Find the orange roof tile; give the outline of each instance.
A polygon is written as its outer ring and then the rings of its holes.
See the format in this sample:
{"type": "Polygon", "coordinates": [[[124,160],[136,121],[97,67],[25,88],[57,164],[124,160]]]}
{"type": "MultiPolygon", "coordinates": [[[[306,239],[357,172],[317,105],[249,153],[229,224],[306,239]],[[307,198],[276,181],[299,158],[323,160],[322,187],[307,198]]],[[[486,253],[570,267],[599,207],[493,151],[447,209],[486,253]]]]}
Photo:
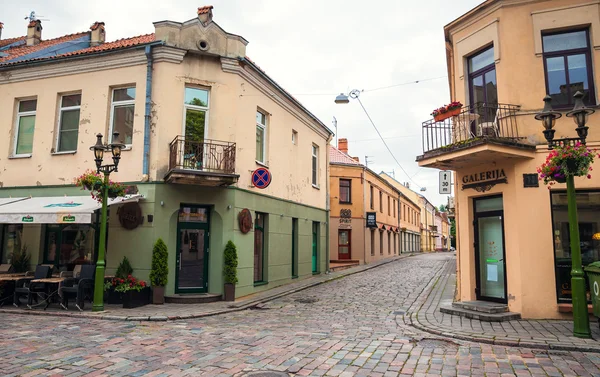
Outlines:
{"type": "Polygon", "coordinates": [[[23,41],[27,40],[26,39],[26,36],[22,36],[20,37],[11,38],[5,39],[0,39],[0,48],[8,45],[22,40],[23,41]]]}
{"type": "Polygon", "coordinates": [[[209,13],[214,7],[211,5],[209,6],[207,6],[199,7],[197,13],[198,15],[203,14],[209,13]]]}
{"type": "Polygon", "coordinates": [[[23,45],[11,48],[2,52],[9,55],[0,59],[0,66],[5,61],[11,60],[34,52],[39,51],[54,45],[61,43],[79,38],[85,35],[88,32],[79,33],[67,35],[58,38],[47,40],[42,40],[39,44],[32,46],[23,45]]]}

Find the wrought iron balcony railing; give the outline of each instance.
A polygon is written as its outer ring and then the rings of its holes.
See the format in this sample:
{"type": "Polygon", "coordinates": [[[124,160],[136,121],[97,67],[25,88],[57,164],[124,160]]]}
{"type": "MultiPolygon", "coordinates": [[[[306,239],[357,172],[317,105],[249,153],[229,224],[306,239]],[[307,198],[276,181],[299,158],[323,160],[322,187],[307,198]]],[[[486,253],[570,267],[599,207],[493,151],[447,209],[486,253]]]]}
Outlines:
{"type": "Polygon", "coordinates": [[[210,140],[205,139],[201,141],[186,140],[184,136],[177,136],[170,144],[169,170],[190,170],[224,174],[235,174],[235,167],[236,147],[235,143],[210,140]]]}
{"type": "Polygon", "coordinates": [[[485,139],[508,140],[516,142],[520,139],[518,129],[516,114],[521,106],[508,104],[484,103],[475,103],[474,105],[463,107],[459,114],[437,121],[433,119],[423,122],[422,134],[423,152],[425,153],[440,149],[446,149],[450,150],[478,139],[485,139]]]}

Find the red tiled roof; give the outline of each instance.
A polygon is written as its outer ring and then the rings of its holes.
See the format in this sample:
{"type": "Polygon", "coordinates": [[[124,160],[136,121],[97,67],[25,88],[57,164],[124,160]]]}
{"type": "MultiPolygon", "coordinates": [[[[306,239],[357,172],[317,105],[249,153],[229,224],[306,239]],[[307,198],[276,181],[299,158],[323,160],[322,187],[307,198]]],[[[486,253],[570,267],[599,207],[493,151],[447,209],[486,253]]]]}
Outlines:
{"type": "Polygon", "coordinates": [[[106,24],[103,22],[97,22],[99,21],[96,22],[90,26],[90,30],[93,30],[91,31],[98,29],[100,26],[104,26],[106,24]]]}
{"type": "Polygon", "coordinates": [[[329,151],[330,163],[334,163],[352,165],[361,166],[363,165],[356,161],[353,158],[342,152],[338,149],[330,145],[329,146],[329,151]]]}
{"type": "Polygon", "coordinates": [[[4,39],[0,39],[0,47],[3,47],[13,43],[16,42],[23,40],[24,41],[26,40],[26,36],[21,36],[23,37],[19,37],[4,39]]]}
{"type": "Polygon", "coordinates": [[[207,6],[199,7],[197,13],[198,15],[203,14],[209,13],[214,7],[211,5],[209,6],[207,6]]]}
{"type": "MultiPolygon", "coordinates": [[[[42,41],[38,44],[34,46],[21,46],[2,51],[9,55],[0,59],[0,66],[16,64],[24,62],[52,59],[89,54],[99,52],[115,50],[153,42],[155,39],[155,34],[149,34],[135,37],[127,38],[101,44],[97,46],[91,47],[54,56],[48,56],[14,62],[4,63],[3,62],[38,51],[42,50],[51,46],[79,38],[90,32],[80,32],[82,33],[73,34],[49,40],[42,41]]],[[[13,42],[19,39],[17,37],[13,42]]],[[[0,41],[4,42],[5,40],[0,41]]]]}

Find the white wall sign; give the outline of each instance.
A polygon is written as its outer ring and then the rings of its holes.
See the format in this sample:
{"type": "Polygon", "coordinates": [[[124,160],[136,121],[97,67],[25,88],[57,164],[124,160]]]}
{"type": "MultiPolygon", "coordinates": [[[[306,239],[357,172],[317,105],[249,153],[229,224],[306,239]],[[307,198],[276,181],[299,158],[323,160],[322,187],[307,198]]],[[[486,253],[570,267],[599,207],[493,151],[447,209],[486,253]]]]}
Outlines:
{"type": "Polygon", "coordinates": [[[439,193],[442,194],[451,194],[451,177],[452,175],[450,171],[440,171],[439,174],[439,193]]]}

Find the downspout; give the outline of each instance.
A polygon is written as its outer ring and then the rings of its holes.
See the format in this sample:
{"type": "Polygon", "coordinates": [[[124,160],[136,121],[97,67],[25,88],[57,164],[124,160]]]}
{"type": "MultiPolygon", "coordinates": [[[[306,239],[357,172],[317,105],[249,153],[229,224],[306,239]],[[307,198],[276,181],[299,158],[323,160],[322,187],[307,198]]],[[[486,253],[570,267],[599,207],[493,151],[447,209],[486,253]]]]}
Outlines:
{"type": "Polygon", "coordinates": [[[152,52],[152,45],[147,45],[145,48],[145,52],[147,59],[146,86],[145,111],[144,136],[143,172],[144,180],[149,181],[149,166],[150,150],[151,116],[151,110],[152,78],[153,61],[152,52]]]}

